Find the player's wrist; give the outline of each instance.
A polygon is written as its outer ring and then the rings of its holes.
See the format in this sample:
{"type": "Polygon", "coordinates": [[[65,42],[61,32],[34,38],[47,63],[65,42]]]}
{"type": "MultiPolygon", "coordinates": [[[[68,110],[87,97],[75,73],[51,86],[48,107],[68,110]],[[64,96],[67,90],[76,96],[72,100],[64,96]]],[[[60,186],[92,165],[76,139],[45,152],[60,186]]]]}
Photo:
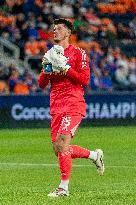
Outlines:
{"type": "Polygon", "coordinates": [[[52,64],[47,64],[43,66],[43,72],[46,74],[51,74],[53,71],[52,64]]]}

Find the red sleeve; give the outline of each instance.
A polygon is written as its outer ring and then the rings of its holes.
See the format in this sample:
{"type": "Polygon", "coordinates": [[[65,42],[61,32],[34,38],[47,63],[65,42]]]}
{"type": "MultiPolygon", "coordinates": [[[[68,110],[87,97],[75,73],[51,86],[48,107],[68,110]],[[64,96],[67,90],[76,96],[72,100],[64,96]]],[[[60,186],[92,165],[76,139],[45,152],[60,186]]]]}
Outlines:
{"type": "Polygon", "coordinates": [[[38,78],[38,83],[40,88],[44,89],[48,84],[50,79],[50,75],[49,74],[45,74],[43,71],[43,69],[42,69],[40,74],[38,78]]]}
{"type": "Polygon", "coordinates": [[[89,58],[88,57],[85,51],[81,49],[77,49],[77,63],[76,61],[77,72],[72,66],[67,72],[67,76],[72,80],[77,83],[81,85],[86,86],[89,84],[90,76],[89,58]]]}

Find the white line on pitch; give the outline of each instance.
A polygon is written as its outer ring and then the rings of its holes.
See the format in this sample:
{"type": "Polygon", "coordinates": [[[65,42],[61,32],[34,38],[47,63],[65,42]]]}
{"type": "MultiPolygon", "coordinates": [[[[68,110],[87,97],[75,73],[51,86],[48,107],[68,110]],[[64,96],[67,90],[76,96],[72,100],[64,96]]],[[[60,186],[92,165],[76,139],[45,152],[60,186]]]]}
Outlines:
{"type": "MultiPolygon", "coordinates": [[[[49,164],[33,163],[10,163],[6,162],[8,163],[1,162],[0,165],[0,167],[4,166],[11,167],[15,166],[18,167],[24,166],[25,168],[25,166],[32,167],[58,167],[58,164],[49,164]]],[[[129,168],[136,169],[136,166],[120,165],[107,165],[106,168],[129,168]]],[[[82,165],[84,164],[80,165],[82,164],[73,164],[73,167],[87,167],[94,166],[89,164],[88,165],[86,164],[82,165]]]]}

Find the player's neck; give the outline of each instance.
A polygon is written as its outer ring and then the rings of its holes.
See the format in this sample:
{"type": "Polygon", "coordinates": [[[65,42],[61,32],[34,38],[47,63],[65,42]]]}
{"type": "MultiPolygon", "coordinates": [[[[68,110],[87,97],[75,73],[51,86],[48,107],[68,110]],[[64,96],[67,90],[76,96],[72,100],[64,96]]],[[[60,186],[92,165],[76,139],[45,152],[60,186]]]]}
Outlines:
{"type": "Polygon", "coordinates": [[[64,41],[66,40],[58,42],[58,45],[62,46],[65,50],[69,45],[69,41],[64,41]]]}

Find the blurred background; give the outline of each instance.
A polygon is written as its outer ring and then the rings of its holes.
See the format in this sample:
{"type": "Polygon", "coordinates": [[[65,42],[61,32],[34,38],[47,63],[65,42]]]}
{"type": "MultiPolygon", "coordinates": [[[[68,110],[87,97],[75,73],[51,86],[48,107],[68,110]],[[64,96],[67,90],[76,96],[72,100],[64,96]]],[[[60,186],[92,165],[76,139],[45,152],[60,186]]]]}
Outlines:
{"type": "Polygon", "coordinates": [[[50,84],[44,91],[39,88],[37,82],[37,77],[41,69],[41,60],[45,52],[53,46],[53,40],[52,23],[55,18],[65,18],[73,22],[74,28],[73,34],[71,36],[71,43],[86,50],[90,60],[90,70],[91,76],[89,86],[85,88],[85,93],[87,105],[87,114],[85,123],[90,122],[98,122],[103,124],[111,122],[111,124],[124,124],[136,123],[136,0],[72,0],[54,0],[50,1],[46,0],[1,0],[0,3],[0,114],[1,112],[0,126],[9,127],[28,126],[32,123],[33,126],[45,126],[50,119],[49,110],[49,98],[50,84]]]}

